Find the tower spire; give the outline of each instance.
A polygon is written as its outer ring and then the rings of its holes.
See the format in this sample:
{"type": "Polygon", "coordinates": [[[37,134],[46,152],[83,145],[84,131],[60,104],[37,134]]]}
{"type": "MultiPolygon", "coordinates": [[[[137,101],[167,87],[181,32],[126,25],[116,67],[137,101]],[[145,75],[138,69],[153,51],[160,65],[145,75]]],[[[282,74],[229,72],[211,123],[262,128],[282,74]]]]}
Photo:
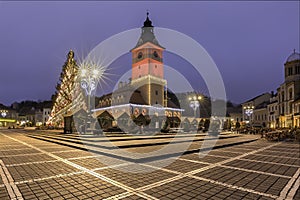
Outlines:
{"type": "Polygon", "coordinates": [[[149,18],[149,12],[147,9],[146,15],[147,15],[146,19],[144,23],[144,26],[142,27],[153,27],[152,24],[152,22],[149,18]]]}

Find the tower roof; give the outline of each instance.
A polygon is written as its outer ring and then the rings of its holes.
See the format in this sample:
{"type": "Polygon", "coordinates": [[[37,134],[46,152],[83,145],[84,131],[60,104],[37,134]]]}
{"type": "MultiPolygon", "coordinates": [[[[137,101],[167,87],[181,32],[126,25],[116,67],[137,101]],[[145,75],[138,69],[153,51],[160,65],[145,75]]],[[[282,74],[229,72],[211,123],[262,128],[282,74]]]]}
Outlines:
{"type": "Polygon", "coordinates": [[[300,60],[300,53],[296,52],[295,49],[294,49],[293,53],[288,57],[286,62],[290,62],[298,60],[300,60]]]}
{"type": "Polygon", "coordinates": [[[158,42],[154,34],[152,22],[149,18],[149,12],[147,12],[147,16],[145,21],[144,22],[144,27],[143,25],[141,35],[135,47],[136,48],[148,42],[149,42],[162,48],[163,48],[158,42]]]}

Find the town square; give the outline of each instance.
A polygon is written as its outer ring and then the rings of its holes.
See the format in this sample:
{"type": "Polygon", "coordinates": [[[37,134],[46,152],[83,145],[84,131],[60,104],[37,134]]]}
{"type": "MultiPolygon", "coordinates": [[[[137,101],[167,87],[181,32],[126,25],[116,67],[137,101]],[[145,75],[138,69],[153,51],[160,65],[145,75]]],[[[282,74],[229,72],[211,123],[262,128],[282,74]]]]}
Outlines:
{"type": "Polygon", "coordinates": [[[0,42],[1,73],[0,100],[0,199],[184,199],[300,199],[300,60],[299,45],[300,1],[278,2],[183,2],[179,1],[167,2],[112,1],[20,2],[0,1],[0,21],[4,30],[0,42]]]}

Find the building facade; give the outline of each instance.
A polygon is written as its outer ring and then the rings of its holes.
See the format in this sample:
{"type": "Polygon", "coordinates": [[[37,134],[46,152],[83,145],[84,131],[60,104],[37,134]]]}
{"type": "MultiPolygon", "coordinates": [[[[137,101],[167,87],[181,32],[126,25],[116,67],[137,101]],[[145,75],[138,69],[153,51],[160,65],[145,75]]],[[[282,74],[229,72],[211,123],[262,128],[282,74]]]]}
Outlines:
{"type": "Polygon", "coordinates": [[[278,100],[278,96],[276,92],[275,96],[273,93],[272,96],[270,99],[270,103],[267,105],[267,109],[268,113],[267,115],[268,121],[267,127],[272,128],[278,128],[279,126],[279,117],[278,100]]]}
{"type": "MultiPolygon", "coordinates": [[[[253,123],[257,124],[259,120],[258,119],[262,112],[266,112],[261,110],[262,109],[262,105],[263,105],[270,101],[271,95],[270,93],[264,93],[249,100],[241,104],[242,106],[242,107],[243,120],[246,124],[253,125],[253,123]],[[254,117],[257,116],[256,118],[254,117]],[[259,108],[260,110],[258,110],[259,108]]],[[[260,124],[264,123],[262,122],[263,123],[258,123],[260,124]]]]}
{"type": "Polygon", "coordinates": [[[300,97],[300,54],[294,51],[287,59],[284,65],[284,74],[285,78],[283,83],[279,87],[277,90],[278,95],[279,121],[279,127],[290,128],[297,126],[298,124],[299,117],[297,113],[297,109],[298,101],[300,97]]]}
{"type": "Polygon", "coordinates": [[[275,95],[272,91],[272,94],[266,93],[258,96],[242,104],[243,110],[243,121],[252,125],[265,125],[270,128],[291,128],[300,127],[300,54],[294,51],[287,59],[284,65],[284,82],[277,88],[277,92],[275,95]]]}
{"type": "Polygon", "coordinates": [[[16,110],[6,106],[2,104],[0,104],[0,127],[16,127],[17,123],[18,114],[17,114],[16,110]]]}

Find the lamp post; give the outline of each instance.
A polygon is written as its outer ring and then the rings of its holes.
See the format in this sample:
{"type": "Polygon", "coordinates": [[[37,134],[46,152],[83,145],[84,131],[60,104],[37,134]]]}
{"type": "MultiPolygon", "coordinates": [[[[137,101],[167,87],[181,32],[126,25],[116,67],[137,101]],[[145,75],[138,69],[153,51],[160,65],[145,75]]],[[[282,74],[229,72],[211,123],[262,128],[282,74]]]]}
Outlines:
{"type": "Polygon", "coordinates": [[[253,114],[254,106],[246,106],[244,107],[245,113],[248,117],[249,120],[249,124],[251,120],[250,116],[253,114]]]}
{"type": "MultiPolygon", "coordinates": [[[[190,104],[189,104],[192,109],[193,109],[194,113],[194,117],[196,118],[196,113],[197,109],[200,105],[200,101],[202,98],[202,96],[198,95],[199,96],[195,95],[193,97],[189,97],[190,104]]],[[[200,112],[200,107],[199,110],[200,112]]],[[[199,115],[200,117],[200,114],[199,115]]]]}
{"type": "Polygon", "coordinates": [[[102,68],[98,66],[98,65],[91,62],[86,62],[82,63],[79,69],[80,83],[81,88],[84,89],[88,99],[87,100],[87,111],[88,115],[87,128],[90,128],[90,126],[91,120],[90,122],[91,114],[91,97],[94,93],[96,89],[99,82],[100,78],[102,75],[102,68]]]}

